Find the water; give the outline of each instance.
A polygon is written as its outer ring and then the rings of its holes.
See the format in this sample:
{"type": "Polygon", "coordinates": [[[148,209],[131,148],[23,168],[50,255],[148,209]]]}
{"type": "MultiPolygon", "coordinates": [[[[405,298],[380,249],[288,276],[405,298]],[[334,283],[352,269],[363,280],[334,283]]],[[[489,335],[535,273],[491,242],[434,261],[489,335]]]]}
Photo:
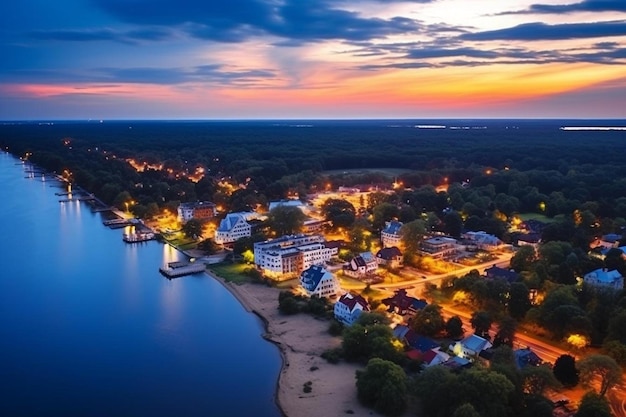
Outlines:
{"type": "Polygon", "coordinates": [[[0,416],[187,416],[241,416],[278,417],[280,413],[274,402],[276,382],[280,368],[280,357],[277,348],[261,338],[262,326],[258,317],[245,311],[231,294],[216,281],[202,274],[169,281],[159,274],[158,268],[166,262],[180,259],[181,255],[170,247],[156,242],[128,245],[121,240],[122,230],[111,230],[103,226],[101,217],[79,202],[59,203],[51,181],[42,182],[40,178],[25,179],[26,174],[14,158],[2,152],[0,156],[0,182],[3,194],[0,200],[0,229],[5,242],[0,257],[0,393],[0,416]]]}

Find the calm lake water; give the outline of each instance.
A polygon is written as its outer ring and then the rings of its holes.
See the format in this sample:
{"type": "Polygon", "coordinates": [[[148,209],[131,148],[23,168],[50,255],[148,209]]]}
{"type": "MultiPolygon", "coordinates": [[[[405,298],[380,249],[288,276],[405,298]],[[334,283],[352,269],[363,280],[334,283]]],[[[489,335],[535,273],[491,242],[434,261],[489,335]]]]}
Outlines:
{"type": "Polygon", "coordinates": [[[27,176],[18,160],[2,152],[0,156],[0,225],[5,247],[0,253],[0,416],[147,416],[151,417],[166,416],[236,416],[277,417],[281,415],[274,402],[274,394],[281,361],[277,348],[261,338],[262,324],[256,316],[245,311],[231,294],[217,282],[203,274],[167,280],[157,270],[163,263],[181,258],[180,254],[169,246],[154,242],[128,245],[122,241],[122,229],[111,230],[103,226],[101,216],[79,202],[60,203],[53,182],[27,176]]]}

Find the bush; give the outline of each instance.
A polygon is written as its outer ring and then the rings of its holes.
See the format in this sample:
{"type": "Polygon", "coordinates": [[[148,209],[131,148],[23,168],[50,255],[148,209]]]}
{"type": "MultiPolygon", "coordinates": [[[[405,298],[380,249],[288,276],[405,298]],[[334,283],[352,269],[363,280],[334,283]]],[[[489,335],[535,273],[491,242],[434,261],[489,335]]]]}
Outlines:
{"type": "Polygon", "coordinates": [[[336,320],[333,320],[330,325],[328,331],[332,336],[339,336],[343,333],[344,325],[336,320]]]}
{"type": "Polygon", "coordinates": [[[331,349],[327,350],[321,354],[321,357],[330,363],[335,364],[339,363],[340,360],[342,356],[342,352],[341,348],[334,348],[336,349],[331,349]]]}

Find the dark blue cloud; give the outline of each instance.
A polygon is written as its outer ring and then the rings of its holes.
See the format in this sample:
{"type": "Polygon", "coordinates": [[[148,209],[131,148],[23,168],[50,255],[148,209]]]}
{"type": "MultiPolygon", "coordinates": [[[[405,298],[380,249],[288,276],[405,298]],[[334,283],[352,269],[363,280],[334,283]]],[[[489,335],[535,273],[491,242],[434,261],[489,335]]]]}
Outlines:
{"type": "Polygon", "coordinates": [[[436,58],[462,56],[472,58],[482,58],[493,59],[501,56],[499,52],[492,50],[483,50],[467,47],[463,48],[447,49],[421,49],[413,50],[408,53],[407,58],[416,59],[423,59],[436,58]]]}
{"type": "Polygon", "coordinates": [[[190,35],[198,38],[218,41],[237,42],[259,34],[273,35],[299,43],[328,39],[351,40],[363,40],[381,38],[390,35],[410,32],[418,29],[418,23],[411,19],[399,17],[389,19],[365,18],[356,13],[340,8],[344,1],[318,0],[284,0],[279,2],[274,0],[231,0],[225,1],[179,0],[175,2],[170,0],[92,0],[104,11],[125,22],[142,25],[180,27],[190,35]]]}
{"type": "Polygon", "coordinates": [[[620,12],[626,12],[626,1],[622,0],[584,0],[580,2],[562,5],[536,4],[531,5],[528,9],[516,12],[502,13],[505,14],[526,14],[530,13],[543,14],[554,14],[580,12],[609,12],[613,11],[620,12]]]}
{"type": "Polygon", "coordinates": [[[260,84],[265,81],[276,78],[276,74],[273,70],[259,69],[231,69],[219,64],[212,64],[186,68],[166,68],[144,67],[122,68],[106,67],[87,69],[74,72],[70,70],[23,70],[5,71],[0,77],[0,82],[4,78],[26,82],[39,82],[55,84],[74,83],[91,83],[122,84],[126,83],[145,84],[176,85],[195,82],[242,86],[256,83],[260,84]]]}
{"type": "Polygon", "coordinates": [[[168,39],[172,37],[171,31],[163,28],[145,28],[127,31],[119,31],[106,28],[104,29],[59,30],[43,30],[33,31],[28,34],[30,38],[41,40],[75,41],[78,42],[101,41],[111,41],[125,43],[135,43],[139,41],[160,41],[168,39]]]}
{"type": "Polygon", "coordinates": [[[496,30],[464,34],[460,36],[462,40],[482,41],[505,40],[520,40],[524,41],[553,40],[592,38],[620,36],[626,35],[626,21],[614,21],[583,23],[559,24],[551,25],[539,22],[523,24],[508,28],[496,30]]]}

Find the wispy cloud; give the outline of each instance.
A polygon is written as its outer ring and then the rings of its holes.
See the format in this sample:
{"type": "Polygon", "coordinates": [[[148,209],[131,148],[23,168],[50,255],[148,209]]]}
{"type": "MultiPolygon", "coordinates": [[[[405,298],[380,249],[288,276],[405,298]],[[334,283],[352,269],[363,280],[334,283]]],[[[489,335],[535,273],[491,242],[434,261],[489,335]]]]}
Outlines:
{"type": "Polygon", "coordinates": [[[508,14],[555,14],[581,12],[626,12],[626,2],[622,0],[583,0],[582,2],[558,5],[546,4],[532,4],[529,8],[522,10],[502,13],[503,15],[508,14]]]}
{"type": "Polygon", "coordinates": [[[540,22],[521,24],[513,27],[494,30],[463,34],[461,38],[465,40],[480,41],[507,40],[535,41],[542,40],[556,40],[577,39],[622,36],[626,35],[626,20],[620,20],[616,21],[612,21],[585,23],[578,23],[556,24],[552,25],[540,22]]]}

